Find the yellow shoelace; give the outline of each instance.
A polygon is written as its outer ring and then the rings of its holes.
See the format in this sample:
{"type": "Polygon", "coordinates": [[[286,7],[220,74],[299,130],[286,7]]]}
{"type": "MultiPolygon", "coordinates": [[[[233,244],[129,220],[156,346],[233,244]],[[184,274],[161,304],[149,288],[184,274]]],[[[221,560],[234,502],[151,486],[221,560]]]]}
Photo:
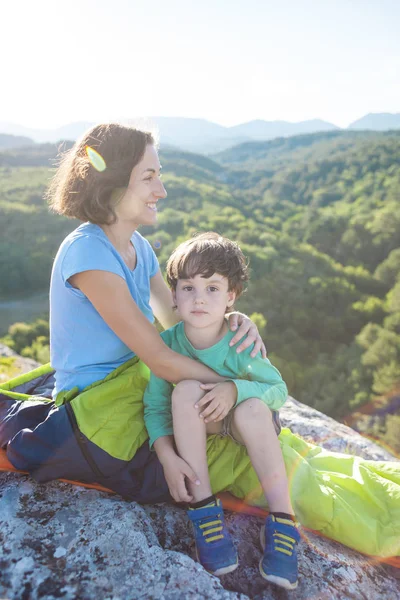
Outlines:
{"type": "Polygon", "coordinates": [[[213,534],[222,531],[223,527],[222,526],[222,521],[219,519],[215,519],[217,520],[210,521],[199,526],[202,531],[202,533],[205,538],[206,543],[208,543],[219,539],[223,539],[224,536],[222,534],[212,535],[213,534]]]}
{"type": "Polygon", "coordinates": [[[294,547],[296,542],[293,538],[280,533],[274,532],[273,537],[274,535],[275,550],[286,554],[290,556],[293,554],[294,547]]]}
{"type": "MultiPolygon", "coordinates": [[[[287,535],[275,531],[273,535],[274,539],[275,550],[286,554],[290,556],[292,555],[296,543],[295,539],[287,535]]],[[[273,519],[277,522],[282,523],[289,525],[294,526],[293,522],[289,520],[277,517],[273,519]]]]}

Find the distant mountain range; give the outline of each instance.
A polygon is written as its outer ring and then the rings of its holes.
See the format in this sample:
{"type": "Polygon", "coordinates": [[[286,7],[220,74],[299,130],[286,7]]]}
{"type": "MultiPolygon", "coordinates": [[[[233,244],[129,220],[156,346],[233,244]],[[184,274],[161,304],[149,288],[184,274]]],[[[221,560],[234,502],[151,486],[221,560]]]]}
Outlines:
{"type": "MultiPolygon", "coordinates": [[[[162,117],[153,117],[144,121],[145,127],[154,129],[158,131],[162,146],[172,146],[191,151],[208,154],[221,151],[247,141],[258,141],[309,133],[339,130],[340,128],[333,124],[322,120],[316,119],[293,123],[285,121],[270,121],[256,120],[231,127],[225,127],[203,119],[162,117]]],[[[10,139],[10,148],[36,142],[57,142],[61,140],[75,140],[87,129],[95,123],[87,122],[75,122],[56,129],[34,129],[0,121],[0,134],[6,134],[10,136],[24,136],[25,142],[10,139]]],[[[400,113],[371,113],[350,124],[347,129],[383,131],[393,129],[400,129],[400,113]]],[[[6,136],[0,135],[0,147],[7,147],[6,136]]]]}
{"type": "Polygon", "coordinates": [[[8,149],[25,147],[35,144],[34,140],[28,137],[12,135],[0,133],[0,149],[8,149]]]}
{"type": "Polygon", "coordinates": [[[383,131],[398,129],[400,129],[400,113],[369,113],[360,119],[355,121],[349,125],[348,129],[383,131]]]}

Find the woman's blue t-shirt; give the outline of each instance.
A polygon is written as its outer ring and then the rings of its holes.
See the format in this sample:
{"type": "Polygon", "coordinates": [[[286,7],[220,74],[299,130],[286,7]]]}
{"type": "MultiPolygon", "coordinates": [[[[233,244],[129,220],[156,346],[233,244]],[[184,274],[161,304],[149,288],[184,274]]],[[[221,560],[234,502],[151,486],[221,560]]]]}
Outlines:
{"type": "Polygon", "coordinates": [[[137,232],[133,234],[131,240],[136,250],[137,262],[134,270],[129,269],[102,229],[97,225],[85,223],[69,234],[62,244],[56,256],[53,267],[50,288],[50,333],[51,363],[55,371],[56,386],[53,395],[76,386],[81,389],[102,378],[135,355],[119,338],[104,321],[92,304],[81,291],[71,286],[68,279],[75,274],[90,270],[101,270],[117,274],[125,280],[136,304],[149,321],[153,322],[154,318],[150,304],[150,280],[159,270],[157,258],[148,241],[137,232]]]}

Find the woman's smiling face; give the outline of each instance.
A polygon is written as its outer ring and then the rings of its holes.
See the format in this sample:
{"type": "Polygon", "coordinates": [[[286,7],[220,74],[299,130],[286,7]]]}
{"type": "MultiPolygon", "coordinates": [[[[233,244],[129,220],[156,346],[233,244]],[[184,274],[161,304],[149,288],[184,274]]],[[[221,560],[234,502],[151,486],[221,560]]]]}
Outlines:
{"type": "MultiPolygon", "coordinates": [[[[153,145],[147,145],[142,159],[132,170],[128,186],[116,204],[114,209],[119,221],[128,221],[137,227],[140,225],[155,225],[157,218],[157,204],[158,200],[166,197],[167,193],[162,183],[160,174],[161,168],[157,151],[153,145]]],[[[116,190],[115,194],[121,194],[120,190],[116,190]]]]}

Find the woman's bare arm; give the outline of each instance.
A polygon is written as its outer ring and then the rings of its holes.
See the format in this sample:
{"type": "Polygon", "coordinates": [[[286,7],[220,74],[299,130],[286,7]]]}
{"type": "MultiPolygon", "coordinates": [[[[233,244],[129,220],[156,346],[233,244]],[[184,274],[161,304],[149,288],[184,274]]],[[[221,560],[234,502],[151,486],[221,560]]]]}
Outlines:
{"type": "Polygon", "coordinates": [[[176,312],[173,308],[173,301],[171,292],[163,278],[160,270],[150,280],[150,304],[154,314],[157,319],[166,330],[176,324],[178,320],[176,312]]]}
{"type": "Polygon", "coordinates": [[[117,275],[109,272],[94,270],[77,273],[69,279],[71,285],[81,290],[111,329],[133,352],[139,356],[155,375],[168,381],[176,383],[184,379],[194,379],[206,383],[219,382],[225,379],[201,363],[173,351],[167,347],[153,325],[144,316],[133,299],[125,281],[117,275]]]}

